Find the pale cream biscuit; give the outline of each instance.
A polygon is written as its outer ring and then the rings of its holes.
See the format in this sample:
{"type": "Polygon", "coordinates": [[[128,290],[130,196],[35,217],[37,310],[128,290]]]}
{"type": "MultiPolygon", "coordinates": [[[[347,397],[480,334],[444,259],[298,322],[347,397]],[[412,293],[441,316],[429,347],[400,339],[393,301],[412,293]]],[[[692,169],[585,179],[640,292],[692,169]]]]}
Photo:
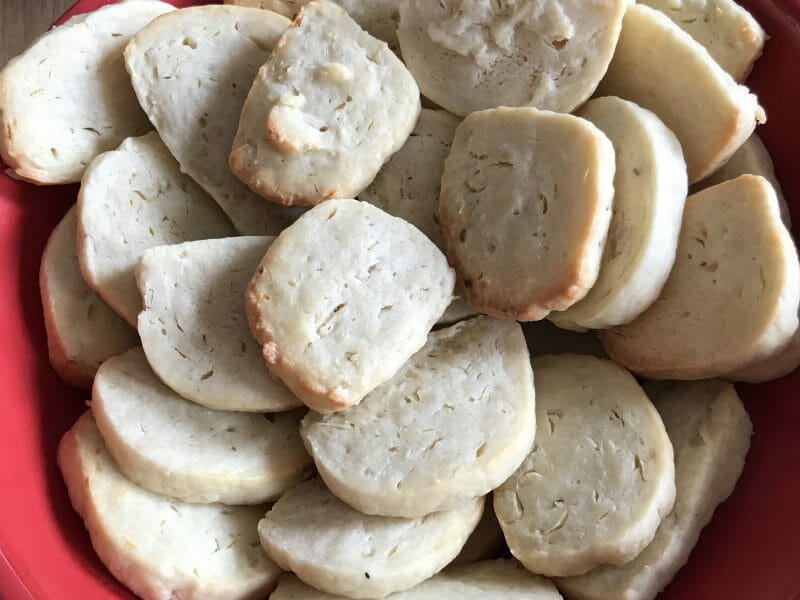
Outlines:
{"type": "Polygon", "coordinates": [[[652,542],[633,561],[622,567],[602,566],[582,576],[557,580],[557,585],[568,597],[578,600],[653,600],[688,559],[702,529],[710,520],[716,507],[730,495],[742,470],[750,442],[752,424],[732,385],[716,380],[686,383],[672,382],[657,386],[645,385],[661,415],[675,452],[676,497],[674,510],[665,517],[652,542]]]}
{"type": "Polygon", "coordinates": [[[688,187],[685,161],[677,138],[653,113],[631,102],[614,97],[592,99],[579,110],[578,115],[592,122],[608,136],[614,146],[616,158],[613,213],[598,278],[585,298],[564,311],[551,313],[548,318],[558,325],[567,328],[602,329],[632,321],[656,300],[674,264],[684,204],[688,187]]]}
{"type": "Polygon", "coordinates": [[[517,322],[479,317],[431,333],[425,346],[412,356],[391,379],[374,389],[358,405],[332,415],[307,414],[302,423],[301,434],[323,480],[334,494],[363,513],[412,518],[443,510],[455,509],[476,496],[484,496],[508,478],[531,450],[536,429],[534,380],[525,340],[517,322]]]}
{"type": "Polygon", "coordinates": [[[601,338],[608,353],[616,361],[630,369],[651,379],[675,379],[690,380],[721,376],[769,358],[786,346],[798,327],[798,306],[800,302],[800,269],[796,248],[780,217],[776,194],[765,178],[759,176],[744,175],[704,190],[687,198],[676,262],[658,300],[632,323],[601,331],[601,338]]]}
{"type": "Polygon", "coordinates": [[[137,484],[154,492],[198,503],[220,502],[231,505],[258,504],[276,500],[284,491],[307,477],[311,471],[311,459],[306,452],[299,435],[299,424],[305,410],[272,415],[248,414],[208,409],[182,398],[162,383],[151,369],[141,348],[136,348],[108,360],[100,367],[93,388],[91,410],[109,451],[124,475],[137,484]]]}
{"type": "Polygon", "coordinates": [[[132,347],[138,343],[136,332],[104,302],[102,298],[86,284],[81,274],[76,253],[76,239],[77,217],[74,205],[68,211],[51,234],[43,254],[39,274],[39,281],[44,317],[50,363],[62,379],[75,387],[90,389],[96,372],[103,361],[132,347]]]}
{"type": "Polygon", "coordinates": [[[761,54],[766,38],[764,30],[749,12],[732,0],[641,0],[641,3],[663,12],[677,25],[688,33],[705,48],[716,62],[738,82],[744,82],[751,70],[754,62],[761,54]]]}
{"type": "Polygon", "coordinates": [[[615,95],[634,102],[654,112],[679,139],[687,165],[689,182],[693,183],[708,176],[727,160],[752,133],[756,125],[765,121],[766,117],[756,98],[746,87],[738,85],[714,60],[702,46],[661,12],[638,4],[630,7],[625,14],[621,36],[614,57],[598,90],[599,95],[615,95]]]}
{"type": "Polygon", "coordinates": [[[139,314],[138,328],[145,354],[160,379],[183,397],[213,409],[255,412],[275,412],[302,406],[302,402],[280,381],[269,373],[261,357],[260,346],[250,332],[245,307],[245,289],[273,238],[254,236],[205,240],[152,248],[144,253],[137,267],[137,279],[143,303],[143,311],[139,314]]]}
{"type": "MultiPolygon", "coordinates": [[[[397,27],[399,19],[397,0],[333,0],[336,4],[344,8],[359,25],[373,36],[385,42],[393,49],[397,49],[397,27]]],[[[293,19],[311,0],[224,0],[224,4],[229,4],[271,10],[291,19],[293,19]]]]}
{"type": "Polygon", "coordinates": [[[479,2],[460,0],[400,0],[400,21],[398,35],[403,56],[424,95],[454,114],[465,116],[474,111],[501,106],[528,106],[560,112],[571,112],[591,96],[605,72],[616,46],[628,0],[555,0],[547,2],[521,2],[510,0],[479,2]]]}
{"type": "Polygon", "coordinates": [[[498,108],[470,114],[458,127],[442,178],[440,216],[448,257],[463,281],[468,302],[482,313],[524,321],[541,320],[552,310],[564,310],[584,297],[597,278],[612,211],[614,167],[614,148],[606,136],[589,121],[573,116],[526,108],[498,108]]]}
{"type": "Polygon", "coordinates": [[[359,402],[369,392],[392,377],[408,358],[426,343],[428,333],[451,301],[455,275],[440,250],[415,227],[365,202],[350,200],[331,200],[310,210],[278,237],[268,249],[247,289],[246,304],[251,330],[263,347],[263,356],[271,371],[280,377],[301,400],[318,412],[339,411],[359,402]]]}
{"type": "Polygon", "coordinates": [[[176,11],[154,21],[134,37],[124,52],[126,65],[139,101],[166,145],[177,160],[182,170],[195,180],[223,209],[241,234],[277,234],[299,215],[299,211],[282,209],[253,193],[230,172],[227,161],[245,99],[259,68],[269,56],[275,43],[291,22],[272,12],[233,6],[197,6],[176,11]]]}
{"type": "Polygon", "coordinates": [[[419,91],[413,78],[398,57],[383,43],[363,31],[344,9],[331,2],[316,0],[307,5],[280,39],[273,53],[258,73],[243,107],[238,131],[234,140],[229,162],[234,173],[254,191],[280,204],[310,206],[332,198],[353,198],[368,186],[388,158],[402,147],[412,130],[420,111],[419,91]]]}
{"type": "MultiPolygon", "coordinates": [[[[545,578],[528,572],[518,562],[511,560],[494,560],[474,563],[457,567],[451,567],[410,589],[387,596],[388,600],[561,600],[561,596],[553,583],[545,578]]],[[[278,586],[271,596],[271,600],[340,600],[347,597],[321,592],[304,583],[292,574],[285,574],[279,579],[278,586]]]]}
{"type": "Polygon", "coordinates": [[[637,556],[651,541],[663,517],[672,510],[675,494],[673,450],[659,414],[631,374],[612,362],[588,356],[563,354],[536,358],[533,363],[537,390],[537,433],[533,450],[511,478],[494,492],[495,510],[512,554],[531,571],[552,576],[580,575],[602,564],[623,565],[637,556]]]}
{"type": "Polygon", "coordinates": [[[142,137],[126,139],[117,149],[98,156],[85,171],[78,198],[77,250],[81,271],[88,284],[96,290],[113,309],[135,327],[142,304],[136,285],[134,270],[137,262],[147,248],[189,240],[228,236],[236,234],[224,213],[189,177],[181,173],[177,164],[155,132],[151,132],[142,137]]]}
{"type": "Polygon", "coordinates": [[[733,381],[742,381],[750,383],[761,383],[782,377],[794,371],[800,364],[800,329],[799,327],[787,345],[771,356],[761,361],[746,366],[733,372],[726,374],[724,378],[733,381]]]}
{"type": "Polygon", "coordinates": [[[151,127],[138,105],[123,64],[123,50],[132,36],[154,18],[175,8],[168,3],[146,0],[129,0],[102,7],[97,11],[76,16],[45,33],[20,55],[8,62],[0,74],[0,153],[12,176],[39,184],[59,184],[79,181],[85,169],[96,156],[117,146],[124,138],[143,134],[151,127]]]}
{"type": "Polygon", "coordinates": [[[483,506],[483,498],[470,499],[455,510],[438,512],[415,519],[363,515],[335,497],[319,479],[311,479],[286,492],[259,523],[258,530],[262,544],[268,555],[284,569],[293,571],[304,582],[324,592],[355,598],[381,598],[391,593],[411,588],[437,573],[457,555],[479,520],[483,506]]]}
{"type": "Polygon", "coordinates": [[[170,600],[176,598],[203,598],[224,600],[262,598],[274,587],[282,570],[264,554],[259,546],[256,525],[264,509],[260,507],[233,507],[222,504],[191,504],[150,492],[133,484],[121,474],[107,450],[91,414],[87,411],[63,437],[58,448],[58,464],[66,483],[72,505],[82,518],[98,556],[113,575],[136,594],[146,600],[170,600]]]}

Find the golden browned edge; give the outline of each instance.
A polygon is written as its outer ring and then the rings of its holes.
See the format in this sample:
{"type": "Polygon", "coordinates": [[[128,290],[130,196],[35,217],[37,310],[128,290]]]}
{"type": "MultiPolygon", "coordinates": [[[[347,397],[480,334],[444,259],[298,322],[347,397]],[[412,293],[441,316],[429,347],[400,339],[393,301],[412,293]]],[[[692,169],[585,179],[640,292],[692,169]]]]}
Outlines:
{"type": "Polygon", "coordinates": [[[739,31],[739,39],[746,45],[750,55],[746,64],[742,66],[741,70],[731,75],[737,83],[742,83],[746,80],[750,73],[756,60],[762,55],[766,37],[765,32],[759,27],[742,27],[739,31]]]}
{"type": "Polygon", "coordinates": [[[308,407],[319,412],[333,412],[342,410],[352,405],[352,400],[336,390],[321,385],[306,373],[303,365],[287,358],[280,353],[279,343],[274,340],[274,332],[261,306],[261,299],[269,299],[269,295],[259,291],[260,277],[269,266],[270,253],[281,242],[280,235],[270,246],[249,283],[245,293],[245,307],[251,332],[256,339],[262,346],[262,355],[269,370],[287,385],[294,394],[308,407]]]}
{"type": "Polygon", "coordinates": [[[705,164],[693,177],[689,173],[689,185],[697,183],[710,175],[738,150],[748,136],[744,136],[745,126],[754,116],[745,112],[739,102],[734,102],[735,112],[729,116],[724,129],[726,133],[717,146],[717,151],[711,156],[706,157],[705,164]]]}
{"type": "Polygon", "coordinates": [[[91,390],[96,369],[90,366],[81,365],[70,357],[64,345],[62,337],[59,332],[53,311],[53,306],[48,279],[45,272],[45,261],[51,249],[53,237],[51,233],[43,253],[39,271],[39,285],[44,317],[49,359],[52,366],[59,376],[71,386],[84,390],[91,390]]]}

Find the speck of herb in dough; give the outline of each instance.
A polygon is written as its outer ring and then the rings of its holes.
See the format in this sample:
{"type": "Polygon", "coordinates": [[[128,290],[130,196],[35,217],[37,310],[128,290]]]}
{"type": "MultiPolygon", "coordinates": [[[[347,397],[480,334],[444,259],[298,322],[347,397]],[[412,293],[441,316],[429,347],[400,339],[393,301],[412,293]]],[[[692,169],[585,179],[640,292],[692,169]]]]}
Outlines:
{"type": "Polygon", "coordinates": [[[367,579],[370,579],[370,576],[368,572],[365,572],[364,574],[367,579]]]}

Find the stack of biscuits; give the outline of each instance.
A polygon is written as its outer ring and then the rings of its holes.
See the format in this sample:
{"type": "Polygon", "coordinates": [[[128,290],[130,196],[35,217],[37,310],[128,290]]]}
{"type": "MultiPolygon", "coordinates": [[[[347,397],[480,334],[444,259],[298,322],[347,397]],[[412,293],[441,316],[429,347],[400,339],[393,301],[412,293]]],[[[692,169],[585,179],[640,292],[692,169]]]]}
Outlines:
{"type": "Polygon", "coordinates": [[[753,426],[731,382],[759,382],[783,376],[800,364],[800,264],[769,153],[753,131],[767,115],[743,82],[767,38],[753,17],[732,1],[424,0],[238,0],[177,10],[159,0],[126,0],[70,20],[43,35],[0,72],[0,152],[12,175],[39,185],[81,182],[77,201],[53,232],[42,259],[40,281],[51,364],[68,383],[91,392],[90,408],[62,438],[57,457],[73,505],[84,521],[97,554],[114,576],[143,599],[199,598],[300,600],[346,598],[653,599],[682,566],[717,505],[731,494],[744,465],[753,426]]]}

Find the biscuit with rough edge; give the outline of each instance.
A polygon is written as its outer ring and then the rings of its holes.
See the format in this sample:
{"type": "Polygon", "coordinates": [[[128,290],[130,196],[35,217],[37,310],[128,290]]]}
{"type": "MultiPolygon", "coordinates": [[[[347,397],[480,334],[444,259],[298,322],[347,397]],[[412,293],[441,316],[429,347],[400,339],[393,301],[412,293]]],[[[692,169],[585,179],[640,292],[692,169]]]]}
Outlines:
{"type": "Polygon", "coordinates": [[[512,554],[531,571],[551,576],[580,575],[602,564],[623,565],[635,558],[652,540],[663,517],[672,510],[675,493],[673,450],[659,414],[631,374],[612,362],[588,356],[566,354],[536,358],[533,362],[537,396],[537,431],[534,449],[511,478],[495,490],[494,507],[512,554]]]}
{"type": "Polygon", "coordinates": [[[183,397],[213,409],[255,412],[276,412],[302,406],[302,402],[279,380],[270,374],[261,357],[260,346],[250,333],[244,302],[246,286],[273,238],[253,236],[205,240],[152,248],[144,253],[137,267],[137,279],[144,307],[138,318],[138,328],[145,354],[160,379],[183,397]]]}
{"type": "Polygon", "coordinates": [[[451,301],[455,277],[442,252],[420,231],[402,219],[396,218],[365,202],[350,200],[333,200],[308,211],[271,244],[248,287],[245,300],[251,331],[263,346],[263,356],[271,371],[280,377],[303,402],[320,413],[342,410],[356,403],[376,387],[391,378],[412,355],[426,343],[428,333],[451,301]]]}
{"type": "Polygon", "coordinates": [[[716,380],[687,383],[670,382],[663,386],[645,386],[661,416],[672,442],[675,454],[676,497],[674,509],[663,521],[650,545],[630,563],[622,567],[604,566],[578,577],[560,579],[555,582],[568,597],[580,600],[653,600],[687,561],[703,527],[709,522],[716,507],[731,494],[742,470],[750,442],[752,424],[732,385],[716,380]]]}
{"type": "Polygon", "coordinates": [[[637,4],[630,7],[625,14],[621,36],[614,57],[598,90],[598,95],[618,96],[634,102],[656,114],[680,141],[687,166],[690,184],[700,180],[713,172],[729,158],[753,132],[757,123],[764,123],[766,117],[756,98],[746,87],[739,85],[721,68],[701,45],[659,11],[637,4]]]}
{"type": "Polygon", "coordinates": [[[39,273],[39,281],[47,338],[50,363],[62,379],[71,385],[84,389],[90,389],[96,372],[103,361],[132,347],[138,343],[136,332],[104,302],[102,298],[86,284],[80,272],[76,251],[76,237],[77,219],[75,207],[71,207],[52,232],[44,251],[39,273]]]}
{"type": "Polygon", "coordinates": [[[235,232],[225,214],[189,177],[181,173],[177,164],[155,132],[151,132],[142,137],[126,139],[117,149],[98,156],[87,168],[83,178],[78,198],[77,250],[81,271],[88,284],[96,290],[113,309],[135,327],[142,305],[134,274],[136,263],[147,248],[190,240],[231,236],[235,232]]]}
{"type": "Polygon", "coordinates": [[[761,54],[766,38],[765,32],[749,12],[732,0],[641,0],[641,3],[663,12],[678,26],[689,34],[705,48],[716,62],[738,82],[744,82],[751,70],[754,62],[761,54]]]}
{"type": "MultiPolygon", "coordinates": [[[[404,219],[417,227],[444,251],[444,245],[439,218],[440,183],[445,159],[450,149],[455,130],[461,120],[442,110],[422,109],[413,131],[403,147],[384,164],[373,182],[359,195],[359,199],[370,203],[393,215],[404,219]]],[[[438,324],[450,324],[478,314],[461,296],[464,290],[457,284],[457,296],[440,319],[438,324]]]]}
{"type": "Polygon", "coordinates": [[[791,217],[789,208],[774,170],[774,166],[768,151],[758,135],[754,133],[744,143],[731,157],[727,162],[710,176],[692,186],[692,193],[737,177],[744,174],[759,175],[767,179],[776,192],[780,206],[781,217],[788,228],[791,224],[791,217]]]}
{"type": "Polygon", "coordinates": [[[191,504],[150,492],[132,483],[121,474],[107,450],[91,414],[86,412],[63,437],[58,448],[58,464],[64,477],[72,504],[83,520],[97,555],[114,576],[137,595],[147,600],[171,600],[175,598],[202,598],[223,600],[264,598],[274,587],[282,570],[259,549],[256,527],[264,507],[233,507],[222,504],[191,504]]]}
{"type": "Polygon", "coordinates": [[[395,376],[372,391],[356,406],[327,416],[311,412],[302,421],[301,434],[323,480],[335,495],[363,513],[412,518],[443,510],[454,509],[474,497],[483,496],[506,480],[530,452],[536,430],[534,381],[528,352],[519,323],[487,317],[477,317],[431,333],[426,344],[402,366],[395,376]]]}
{"type": "Polygon", "coordinates": [[[498,108],[470,114],[458,127],[442,178],[440,217],[448,257],[464,284],[468,302],[480,312],[521,321],[542,320],[551,310],[563,310],[583,298],[596,281],[611,217],[615,166],[613,146],[606,136],[590,122],[577,117],[529,108],[498,108]]]}
{"type": "Polygon", "coordinates": [[[305,451],[299,435],[299,423],[305,411],[297,411],[268,415],[211,410],[182,398],[162,383],[150,367],[141,348],[136,348],[108,360],[100,367],[93,388],[91,410],[108,448],[123,474],[135,483],[154,492],[178,498],[188,502],[207,503],[220,502],[231,505],[258,504],[276,500],[283,492],[308,476],[312,460],[305,451]]]}
{"type": "Polygon", "coordinates": [[[726,375],[772,356],[786,346],[798,328],[798,306],[800,302],[800,270],[796,248],[780,217],[776,194],[765,178],[759,176],[744,175],[704,190],[687,198],[676,262],[658,300],[632,323],[601,331],[601,338],[610,357],[633,371],[651,379],[671,379],[692,380],[726,375]]]}
{"type": "Polygon", "coordinates": [[[138,105],[123,63],[123,50],[132,36],[154,18],[175,8],[161,1],[130,0],[103,7],[93,12],[76,16],[42,35],[24,52],[7,63],[0,74],[0,153],[12,176],[39,184],[60,184],[80,181],[83,171],[96,156],[117,146],[128,136],[142,135],[151,127],[138,105]]]}
{"type": "Polygon", "coordinates": [[[454,114],[465,116],[472,112],[499,106],[531,106],[541,109],[569,113],[591,96],[605,72],[614,52],[628,0],[558,0],[547,2],[516,2],[512,0],[499,0],[490,3],[461,0],[400,0],[400,21],[398,36],[403,57],[425,96],[454,114]]]}
{"type": "MultiPolygon", "coordinates": [[[[553,583],[545,578],[528,572],[518,562],[511,560],[495,560],[475,563],[458,567],[449,567],[430,579],[410,589],[387,596],[387,600],[560,600],[561,596],[553,583]]],[[[279,579],[278,586],[271,596],[271,600],[344,600],[345,596],[334,595],[321,592],[304,583],[292,574],[285,574],[279,579]]]]}
{"type": "Polygon", "coordinates": [[[570,329],[602,329],[632,321],[656,300],[674,263],[687,187],[686,165],[678,139],[653,113],[630,102],[613,96],[589,100],[577,114],[593,123],[607,135],[614,146],[616,156],[613,213],[598,278],[585,298],[565,311],[551,313],[548,318],[558,325],[570,329]]]}
{"type": "MultiPolygon", "coordinates": [[[[396,49],[398,45],[397,36],[397,28],[399,17],[397,0],[334,0],[336,4],[344,8],[359,25],[373,36],[387,43],[392,49],[396,49]]],[[[271,10],[291,19],[295,17],[310,0],[224,0],[224,4],[231,4],[271,10]]]]}
{"type": "Polygon", "coordinates": [[[434,513],[415,519],[364,515],[337,499],[317,477],[288,490],[257,525],[262,545],[270,557],[284,569],[293,571],[301,580],[319,590],[352,598],[381,598],[391,593],[411,588],[437,573],[457,555],[479,520],[483,506],[483,498],[470,499],[456,509],[434,513]]]}
{"type": "Polygon", "coordinates": [[[277,233],[299,216],[299,211],[282,209],[252,193],[229,169],[227,161],[247,93],[259,68],[269,56],[276,41],[291,22],[271,12],[233,6],[197,6],[176,11],[156,20],[136,35],[125,51],[126,65],[139,101],[166,145],[179,162],[182,170],[195,180],[223,209],[241,234],[261,235],[277,233]]]}
{"type": "Polygon", "coordinates": [[[459,554],[450,564],[454,565],[465,565],[499,556],[506,546],[504,536],[493,508],[492,493],[484,496],[484,509],[480,520],[459,554]]]}
{"type": "Polygon", "coordinates": [[[353,198],[368,186],[388,158],[402,147],[412,130],[420,111],[419,91],[413,77],[388,46],[363,31],[344,9],[330,2],[320,0],[308,3],[277,43],[275,50],[258,73],[244,105],[229,161],[232,171],[254,191],[280,204],[311,206],[332,198],[353,198]]]}

